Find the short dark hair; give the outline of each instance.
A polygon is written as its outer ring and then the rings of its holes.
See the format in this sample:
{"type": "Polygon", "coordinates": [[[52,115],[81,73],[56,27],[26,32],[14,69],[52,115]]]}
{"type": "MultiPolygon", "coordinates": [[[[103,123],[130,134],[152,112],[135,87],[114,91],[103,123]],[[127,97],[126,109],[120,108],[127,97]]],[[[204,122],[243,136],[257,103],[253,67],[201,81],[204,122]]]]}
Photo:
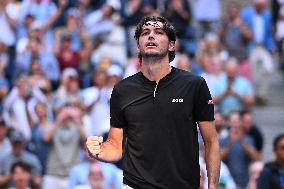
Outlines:
{"type": "Polygon", "coordinates": [[[22,161],[18,161],[13,164],[12,165],[10,171],[10,173],[14,174],[12,173],[14,173],[16,168],[19,167],[25,171],[25,172],[30,173],[31,173],[31,169],[30,165],[29,165],[26,163],[22,161]]]}
{"type": "MultiPolygon", "coordinates": [[[[169,39],[169,41],[174,42],[176,41],[176,31],[173,25],[167,21],[164,17],[158,16],[147,16],[143,18],[142,18],[140,22],[138,24],[136,28],[134,37],[137,41],[138,44],[138,40],[142,32],[143,27],[146,23],[150,21],[157,22],[161,22],[163,25],[163,29],[167,35],[169,39]]],[[[169,51],[169,62],[173,61],[175,57],[175,51],[169,51]]],[[[141,55],[138,55],[140,60],[141,60],[141,55]]]]}
{"type": "Polygon", "coordinates": [[[273,150],[276,151],[277,146],[279,142],[283,139],[284,139],[284,133],[281,134],[275,137],[274,141],[273,142],[273,150]]]}

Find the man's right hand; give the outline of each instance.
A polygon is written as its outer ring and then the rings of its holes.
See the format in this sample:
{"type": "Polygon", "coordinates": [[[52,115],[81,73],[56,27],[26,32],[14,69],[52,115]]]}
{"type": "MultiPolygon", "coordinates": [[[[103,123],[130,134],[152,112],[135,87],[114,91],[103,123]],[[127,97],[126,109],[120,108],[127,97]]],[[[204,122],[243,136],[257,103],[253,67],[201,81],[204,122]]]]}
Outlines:
{"type": "Polygon", "coordinates": [[[95,158],[99,158],[99,155],[101,151],[101,146],[103,142],[103,137],[101,136],[91,136],[87,138],[86,145],[87,150],[90,156],[95,158]]]}

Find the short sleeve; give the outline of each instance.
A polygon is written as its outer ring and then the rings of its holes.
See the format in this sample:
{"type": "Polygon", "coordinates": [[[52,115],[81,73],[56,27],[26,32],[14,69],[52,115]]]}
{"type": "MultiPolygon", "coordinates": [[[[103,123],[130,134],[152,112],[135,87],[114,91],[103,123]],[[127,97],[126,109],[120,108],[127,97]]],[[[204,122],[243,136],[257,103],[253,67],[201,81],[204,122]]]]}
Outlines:
{"type": "Polygon", "coordinates": [[[212,98],[205,80],[203,79],[202,79],[201,83],[197,88],[194,98],[194,108],[193,113],[195,121],[213,121],[214,119],[214,104],[212,98]]]}
{"type": "Polygon", "coordinates": [[[112,127],[120,128],[124,128],[126,124],[126,123],[121,106],[121,102],[120,99],[119,94],[116,88],[114,86],[114,88],[111,95],[110,104],[110,114],[111,118],[110,119],[110,123],[112,127]]]}

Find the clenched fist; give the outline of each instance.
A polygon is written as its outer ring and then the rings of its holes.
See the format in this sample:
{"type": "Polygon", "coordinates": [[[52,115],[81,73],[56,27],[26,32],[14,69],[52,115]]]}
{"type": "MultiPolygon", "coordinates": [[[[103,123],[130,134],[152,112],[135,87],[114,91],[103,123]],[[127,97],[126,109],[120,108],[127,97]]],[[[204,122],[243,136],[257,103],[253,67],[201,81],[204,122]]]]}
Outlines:
{"type": "Polygon", "coordinates": [[[94,157],[98,158],[101,151],[101,146],[103,142],[103,137],[101,136],[91,136],[87,138],[86,145],[87,151],[88,151],[90,156],[93,157],[94,157]]]}

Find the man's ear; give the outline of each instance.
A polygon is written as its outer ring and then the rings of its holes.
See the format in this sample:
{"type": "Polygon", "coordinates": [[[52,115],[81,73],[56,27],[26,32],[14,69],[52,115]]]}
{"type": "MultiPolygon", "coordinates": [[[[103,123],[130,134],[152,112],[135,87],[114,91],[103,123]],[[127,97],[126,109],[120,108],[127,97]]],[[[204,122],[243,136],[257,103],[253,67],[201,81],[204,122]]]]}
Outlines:
{"type": "Polygon", "coordinates": [[[174,51],[175,49],[175,42],[174,41],[170,41],[168,50],[170,51],[174,51]]]}
{"type": "Polygon", "coordinates": [[[140,52],[140,46],[138,42],[137,45],[136,49],[139,54],[140,52]]]}

